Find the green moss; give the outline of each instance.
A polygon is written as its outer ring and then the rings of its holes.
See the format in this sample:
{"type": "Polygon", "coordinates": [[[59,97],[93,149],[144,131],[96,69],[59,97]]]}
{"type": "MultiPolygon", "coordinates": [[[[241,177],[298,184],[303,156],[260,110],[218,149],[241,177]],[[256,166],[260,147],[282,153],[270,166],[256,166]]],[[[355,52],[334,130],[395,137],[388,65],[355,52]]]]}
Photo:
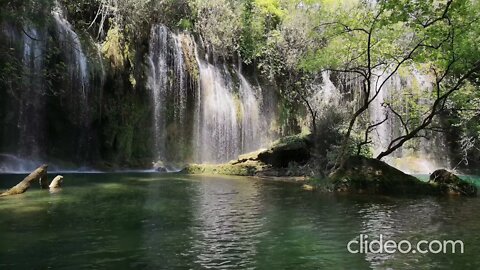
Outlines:
{"type": "Polygon", "coordinates": [[[191,174],[212,174],[227,175],[248,176],[252,176],[262,169],[262,165],[259,163],[249,162],[251,163],[233,164],[192,164],[188,166],[181,172],[191,174]]]}
{"type": "Polygon", "coordinates": [[[381,161],[360,156],[350,157],[344,167],[329,178],[329,180],[333,186],[335,191],[345,192],[385,194],[397,195],[420,194],[439,194],[439,192],[435,187],[401,171],[381,161]]]}
{"type": "Polygon", "coordinates": [[[128,52],[128,46],[123,47],[124,41],[124,37],[118,26],[114,26],[114,27],[108,30],[106,38],[102,46],[102,52],[104,56],[108,59],[113,69],[124,69],[125,56],[128,52]]]}
{"type": "Polygon", "coordinates": [[[180,38],[182,45],[182,47],[181,45],[183,51],[185,64],[188,71],[193,80],[198,81],[199,79],[199,70],[198,65],[196,60],[194,43],[190,36],[188,35],[181,35],[180,38]]]}

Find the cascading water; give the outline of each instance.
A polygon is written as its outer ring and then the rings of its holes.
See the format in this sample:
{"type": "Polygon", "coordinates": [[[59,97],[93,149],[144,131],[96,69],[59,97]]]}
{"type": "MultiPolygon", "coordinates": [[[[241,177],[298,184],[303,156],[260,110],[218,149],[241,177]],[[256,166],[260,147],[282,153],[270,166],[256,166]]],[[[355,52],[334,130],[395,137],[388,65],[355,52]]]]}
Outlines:
{"type": "Polygon", "coordinates": [[[183,34],[173,34],[163,25],[153,26],[151,31],[150,44],[148,59],[150,67],[148,79],[148,84],[153,102],[153,128],[155,140],[155,154],[157,159],[168,162],[176,159],[172,154],[172,148],[182,143],[184,148],[191,148],[182,156],[183,161],[192,161],[206,163],[212,163],[225,162],[235,158],[242,153],[255,150],[265,145],[270,140],[267,126],[268,120],[262,110],[262,90],[252,86],[239,71],[230,71],[226,64],[214,64],[200,57],[198,51],[203,49],[198,47],[190,36],[183,34]],[[194,56],[189,56],[187,52],[191,52],[194,56]],[[194,48],[187,48],[188,44],[194,48]]]}
{"type": "Polygon", "coordinates": [[[199,130],[198,138],[196,138],[198,155],[197,160],[203,163],[211,163],[228,161],[239,154],[240,146],[240,134],[239,129],[240,125],[237,121],[237,112],[240,113],[240,108],[242,105],[238,97],[234,96],[232,79],[226,67],[217,68],[213,65],[196,57],[199,64],[200,82],[200,93],[201,97],[199,121],[198,120],[199,130]]]}
{"type": "MultiPolygon", "coordinates": [[[[370,122],[370,124],[384,122],[371,131],[370,136],[372,142],[371,147],[374,157],[386,149],[392,140],[405,133],[401,122],[390,110],[387,105],[391,106],[402,115],[404,121],[408,121],[409,112],[415,114],[414,110],[426,110],[429,105],[427,97],[433,88],[433,80],[428,76],[424,75],[413,68],[409,70],[408,76],[395,75],[387,79],[386,75],[378,76],[378,80],[372,81],[372,89],[377,89],[385,81],[384,85],[376,98],[369,106],[368,119],[362,119],[370,122]],[[412,109],[411,102],[416,103],[412,109]]],[[[438,134],[427,134],[430,139],[422,138],[411,141],[385,158],[384,161],[404,171],[412,173],[429,173],[438,168],[449,168],[449,161],[444,139],[438,134]]],[[[324,71],[321,75],[321,79],[315,81],[311,86],[312,96],[309,101],[317,110],[319,114],[332,109],[340,110],[345,106],[341,103],[352,102],[354,108],[356,103],[361,102],[362,96],[358,94],[363,83],[359,77],[346,74],[340,75],[324,71]]],[[[359,125],[363,125],[362,121],[358,121],[359,125]]],[[[360,131],[365,127],[361,126],[360,131]]]]}
{"type": "Polygon", "coordinates": [[[52,12],[56,28],[56,40],[62,52],[62,57],[66,65],[66,71],[68,75],[65,79],[67,80],[66,85],[68,92],[62,93],[62,97],[65,101],[68,107],[69,112],[68,117],[78,130],[78,134],[76,140],[75,158],[77,162],[84,162],[88,157],[88,151],[91,138],[89,130],[91,122],[89,97],[90,99],[90,91],[93,87],[90,82],[90,78],[88,60],[84,51],[79,37],[71,25],[65,17],[61,7],[58,4],[52,12]]]}
{"type": "Polygon", "coordinates": [[[251,86],[239,70],[237,74],[240,81],[240,89],[239,87],[240,98],[242,102],[242,110],[241,114],[242,118],[241,135],[241,152],[249,152],[257,150],[268,144],[268,126],[266,117],[261,111],[261,105],[263,102],[261,94],[261,88],[251,86]]]}
{"type": "MultiPolygon", "coordinates": [[[[403,77],[397,74],[388,79],[385,83],[376,99],[372,103],[370,107],[370,119],[371,123],[378,123],[387,119],[384,123],[378,126],[372,131],[373,151],[374,157],[386,149],[392,140],[405,133],[401,120],[388,108],[387,104],[395,109],[396,112],[401,114],[404,122],[408,123],[410,121],[409,116],[413,109],[408,105],[414,98],[416,110],[424,111],[428,109],[429,105],[428,98],[425,98],[433,88],[433,79],[426,75],[422,74],[415,69],[411,69],[408,76],[403,77]]],[[[450,164],[444,140],[439,134],[431,133],[421,138],[416,141],[412,141],[385,158],[386,162],[404,171],[411,173],[430,173],[439,168],[449,168],[450,164]]],[[[381,83],[387,79],[386,76],[380,76],[378,82],[374,82],[373,90],[378,88],[381,83]]]]}
{"type": "Polygon", "coordinates": [[[240,154],[250,152],[266,146],[272,138],[268,131],[268,124],[271,120],[262,108],[266,107],[263,102],[261,88],[252,86],[246,79],[239,70],[231,72],[225,64],[215,65],[200,58],[197,49],[196,58],[199,68],[199,95],[197,125],[197,132],[195,138],[198,162],[207,163],[214,163],[225,162],[236,158],[240,154]]]}
{"type": "Polygon", "coordinates": [[[164,25],[159,25],[152,28],[150,40],[150,48],[148,58],[150,68],[148,76],[148,86],[151,91],[151,95],[153,106],[153,125],[155,148],[155,156],[156,160],[167,161],[176,161],[187,158],[191,132],[188,128],[192,126],[192,118],[187,109],[189,104],[193,102],[192,83],[183,54],[182,39],[187,37],[173,34],[164,25]]]}
{"type": "Polygon", "coordinates": [[[89,89],[91,89],[88,61],[86,55],[83,50],[78,36],[63,15],[62,9],[57,6],[51,13],[53,20],[53,28],[48,24],[40,25],[26,22],[23,26],[6,24],[2,26],[4,34],[12,47],[17,47],[22,50],[22,54],[16,55],[22,64],[21,84],[13,87],[21,87],[21,91],[11,91],[6,92],[8,100],[6,104],[16,110],[5,122],[11,122],[16,121],[16,130],[9,131],[7,135],[9,140],[17,145],[6,149],[5,153],[0,153],[0,172],[24,172],[33,170],[40,163],[49,160],[49,145],[56,142],[50,141],[49,128],[54,130],[63,124],[58,121],[50,121],[52,116],[51,111],[60,109],[64,111],[70,128],[75,128],[73,141],[66,142],[70,147],[75,148],[76,161],[85,161],[88,147],[90,118],[89,89]],[[65,63],[64,72],[59,65],[53,72],[58,72],[62,75],[54,79],[46,76],[52,72],[49,68],[53,61],[60,61],[65,63]],[[46,52],[48,47],[58,47],[58,55],[56,50],[46,52]],[[55,83],[55,89],[51,89],[51,83],[55,83]],[[55,109],[51,109],[53,100],[55,109]],[[14,161],[20,163],[14,165],[14,161]],[[58,95],[59,99],[55,99],[58,95]]]}
{"type": "Polygon", "coordinates": [[[46,45],[44,33],[31,26],[27,26],[23,34],[23,56],[22,60],[24,71],[22,75],[24,88],[19,99],[19,107],[18,111],[19,115],[18,122],[19,134],[18,155],[32,160],[39,159],[42,154],[41,146],[44,141],[43,127],[45,123],[45,104],[46,104],[43,73],[44,67],[46,45]]]}
{"type": "Polygon", "coordinates": [[[309,101],[312,105],[321,110],[324,109],[329,109],[333,106],[337,106],[342,99],[342,95],[340,91],[331,80],[331,71],[323,71],[321,74],[321,79],[319,83],[315,83],[311,84],[311,88],[310,91],[314,94],[309,101]]]}
{"type": "MultiPolygon", "coordinates": [[[[78,35],[74,32],[72,27],[63,15],[61,8],[57,7],[52,13],[57,27],[59,41],[65,55],[66,60],[68,61],[67,66],[69,75],[72,81],[79,83],[71,88],[79,89],[81,90],[80,94],[82,105],[86,105],[88,101],[87,98],[89,87],[89,76],[87,63],[88,61],[86,56],[82,49],[82,46],[78,35]]],[[[80,113],[85,114],[85,110],[80,113]]],[[[76,95],[72,95],[74,98],[76,95]]]]}

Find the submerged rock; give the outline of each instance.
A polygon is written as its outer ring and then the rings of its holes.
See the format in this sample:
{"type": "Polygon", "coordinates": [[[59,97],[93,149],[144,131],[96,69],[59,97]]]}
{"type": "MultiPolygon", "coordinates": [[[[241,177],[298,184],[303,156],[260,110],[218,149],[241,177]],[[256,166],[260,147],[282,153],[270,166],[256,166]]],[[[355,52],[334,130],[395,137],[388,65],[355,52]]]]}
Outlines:
{"type": "Polygon", "coordinates": [[[461,179],[456,175],[444,169],[440,169],[433,172],[430,176],[429,183],[439,188],[443,194],[449,194],[470,196],[477,196],[477,187],[472,184],[465,181],[461,179]]]}
{"type": "Polygon", "coordinates": [[[153,169],[158,172],[167,172],[167,171],[166,167],[162,161],[156,161],[158,162],[153,162],[153,169]]]}

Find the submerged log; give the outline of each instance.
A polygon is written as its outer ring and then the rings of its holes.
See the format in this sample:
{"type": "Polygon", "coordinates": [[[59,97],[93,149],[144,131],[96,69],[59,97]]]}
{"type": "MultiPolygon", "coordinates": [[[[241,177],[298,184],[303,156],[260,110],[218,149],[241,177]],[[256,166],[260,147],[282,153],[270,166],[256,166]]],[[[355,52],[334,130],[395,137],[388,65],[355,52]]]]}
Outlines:
{"type": "Polygon", "coordinates": [[[43,165],[39,167],[25,178],[19,183],[15,186],[5,192],[0,194],[0,196],[6,196],[19,194],[23,193],[28,190],[28,189],[32,183],[33,182],[39,181],[42,188],[46,185],[47,189],[48,187],[47,172],[48,165],[43,165]]]}

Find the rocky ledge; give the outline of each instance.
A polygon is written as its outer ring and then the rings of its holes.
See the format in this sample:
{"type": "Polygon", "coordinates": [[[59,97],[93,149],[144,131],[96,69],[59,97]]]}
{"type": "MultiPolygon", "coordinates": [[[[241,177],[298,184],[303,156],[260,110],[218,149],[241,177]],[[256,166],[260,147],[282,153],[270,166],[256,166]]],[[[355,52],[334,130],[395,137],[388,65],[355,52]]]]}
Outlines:
{"type": "MultiPolygon", "coordinates": [[[[476,196],[477,188],[472,184],[445,170],[437,170],[430,177],[430,182],[422,181],[415,177],[407,174],[379,160],[360,156],[349,157],[343,167],[325,179],[319,180],[310,180],[302,187],[306,190],[318,190],[342,193],[361,193],[391,195],[451,195],[476,196]]],[[[222,164],[190,164],[181,172],[191,174],[212,174],[267,177],[288,178],[298,181],[298,177],[310,178],[314,173],[310,173],[316,165],[311,153],[312,145],[311,136],[307,134],[285,137],[273,143],[269,148],[239,156],[237,160],[222,164]]]]}
{"type": "Polygon", "coordinates": [[[430,181],[426,182],[422,181],[411,175],[406,174],[399,170],[379,160],[358,156],[350,158],[342,169],[334,173],[328,180],[333,191],[340,192],[381,194],[394,195],[413,195],[417,194],[436,195],[453,195],[476,196],[478,190],[474,185],[463,180],[454,174],[443,169],[435,171],[430,177],[430,181]]]}
{"type": "Polygon", "coordinates": [[[311,159],[310,150],[312,145],[309,133],[300,135],[288,136],[276,141],[267,149],[260,150],[239,156],[238,159],[222,164],[189,164],[182,172],[190,174],[217,174],[228,175],[251,176],[259,176],[274,177],[278,176],[287,177],[301,176],[305,175],[301,168],[311,159]]]}

